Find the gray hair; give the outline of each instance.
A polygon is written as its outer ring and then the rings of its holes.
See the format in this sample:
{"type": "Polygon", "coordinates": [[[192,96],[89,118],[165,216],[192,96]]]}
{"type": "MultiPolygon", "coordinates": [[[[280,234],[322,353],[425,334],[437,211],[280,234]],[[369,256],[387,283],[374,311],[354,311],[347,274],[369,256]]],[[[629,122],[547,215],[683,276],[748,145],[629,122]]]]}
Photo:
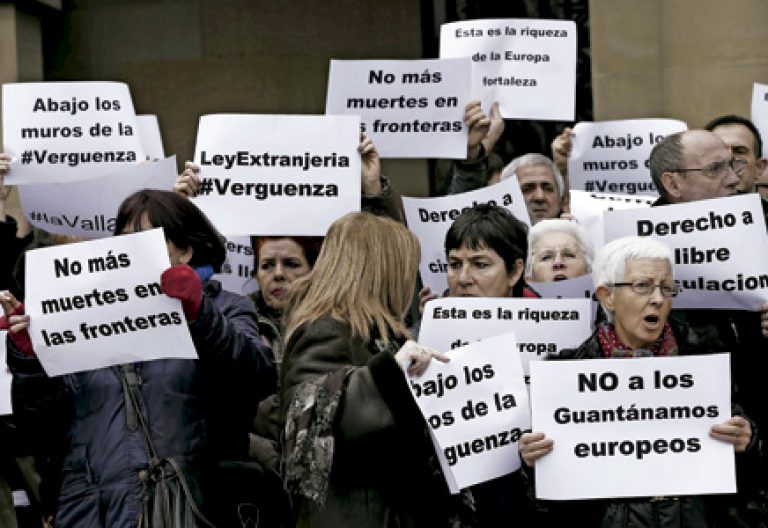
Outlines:
{"type": "Polygon", "coordinates": [[[685,162],[682,141],[683,135],[686,131],[675,133],[667,136],[652,149],[649,160],[650,172],[652,180],[655,185],[660,196],[667,198],[669,197],[663,185],[661,177],[663,173],[682,168],[685,162]]]}
{"type": "MultiPolygon", "coordinates": [[[[592,278],[595,290],[599,287],[623,281],[627,262],[631,260],[642,259],[662,259],[668,261],[674,277],[674,265],[670,248],[665,244],[651,237],[628,236],[614,240],[606,244],[597,254],[593,262],[592,278]]],[[[612,314],[603,306],[609,321],[613,319],[612,314]]]]}
{"type": "Polygon", "coordinates": [[[517,169],[527,167],[543,165],[551,169],[559,197],[562,199],[565,189],[563,177],[556,165],[551,159],[544,155],[536,153],[528,153],[513,159],[502,171],[500,179],[503,180],[516,175],[517,169]]]}
{"type": "Polygon", "coordinates": [[[594,251],[591,239],[585,229],[575,221],[563,219],[545,219],[538,222],[530,228],[528,235],[528,246],[529,252],[526,264],[526,274],[530,275],[532,271],[535,244],[551,233],[562,233],[573,237],[576,241],[585,259],[587,272],[591,270],[594,257],[594,251]]]}

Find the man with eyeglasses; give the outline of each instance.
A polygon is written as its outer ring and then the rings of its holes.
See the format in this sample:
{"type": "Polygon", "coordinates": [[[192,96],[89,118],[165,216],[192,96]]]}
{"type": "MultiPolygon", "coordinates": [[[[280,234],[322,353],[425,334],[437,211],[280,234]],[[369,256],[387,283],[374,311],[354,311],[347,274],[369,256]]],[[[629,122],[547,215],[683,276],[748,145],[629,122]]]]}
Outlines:
{"type": "Polygon", "coordinates": [[[662,205],[691,202],[697,200],[730,196],[738,193],[739,176],[737,172],[744,172],[744,161],[734,159],[723,141],[712,132],[701,130],[690,130],[670,135],[655,146],[650,156],[650,170],[652,179],[661,197],[654,205],[662,205]]]}
{"type": "MultiPolygon", "coordinates": [[[[735,195],[740,192],[752,192],[755,180],[745,172],[761,165],[756,161],[760,154],[755,154],[755,164],[734,141],[727,144],[714,132],[703,130],[689,130],[668,136],[654,147],[650,156],[650,173],[661,197],[652,206],[660,206],[735,195]]],[[[731,353],[732,378],[738,392],[739,403],[743,405],[747,415],[756,421],[759,435],[764,438],[768,425],[768,343],[761,325],[761,316],[768,324],[768,304],[763,304],[758,311],[695,309],[672,309],[672,317],[686,322],[700,339],[708,344],[712,350],[731,353]]],[[[768,488],[768,470],[762,468],[755,472],[737,472],[740,498],[750,503],[768,488]]],[[[768,455],[764,442],[761,450],[764,458],[768,455]]],[[[757,526],[754,522],[747,520],[745,526],[757,526]]]]}
{"type": "Polygon", "coordinates": [[[739,176],[740,180],[736,190],[740,193],[756,192],[757,181],[762,174],[766,167],[766,159],[762,157],[762,141],[759,131],[750,120],[736,115],[724,115],[714,119],[705,125],[705,129],[711,131],[723,140],[734,159],[743,160],[745,164],[745,168],[739,176]]]}

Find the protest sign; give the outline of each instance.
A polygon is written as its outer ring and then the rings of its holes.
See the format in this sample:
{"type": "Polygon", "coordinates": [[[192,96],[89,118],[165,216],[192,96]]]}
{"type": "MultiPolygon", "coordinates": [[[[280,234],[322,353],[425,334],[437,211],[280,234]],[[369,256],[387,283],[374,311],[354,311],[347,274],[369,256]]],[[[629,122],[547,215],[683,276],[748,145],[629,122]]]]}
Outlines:
{"type": "Polygon", "coordinates": [[[137,115],[136,117],[140,140],[147,160],[159,160],[165,158],[163,145],[158,120],[156,115],[137,115]]]}
{"type": "Polygon", "coordinates": [[[0,416],[12,414],[11,392],[12,376],[6,365],[7,365],[6,354],[6,344],[7,332],[0,332],[0,358],[2,358],[2,364],[0,364],[0,416]]]}
{"type": "Polygon", "coordinates": [[[591,320],[594,322],[599,304],[594,294],[594,288],[592,274],[586,274],[572,279],[559,281],[543,282],[535,282],[527,281],[528,285],[543,298],[548,299],[591,299],[591,320]]]}
{"type": "Polygon", "coordinates": [[[598,193],[570,190],[570,202],[571,214],[592,238],[593,247],[596,253],[604,244],[604,213],[610,211],[650,207],[657,199],[649,196],[635,195],[625,195],[598,193]]]}
{"type": "Polygon", "coordinates": [[[40,82],[3,84],[3,131],[4,149],[16,162],[5,180],[5,184],[14,185],[74,181],[103,175],[118,170],[145,159],[129,89],[124,83],[108,82],[40,82]]]}
{"type": "Polygon", "coordinates": [[[250,237],[240,236],[229,236],[226,242],[227,256],[220,273],[214,275],[213,278],[220,281],[223,289],[242,295],[246,295],[257,290],[258,286],[256,279],[251,276],[254,271],[254,254],[250,237]]]}
{"type": "Polygon", "coordinates": [[[419,198],[403,197],[402,200],[408,227],[419,239],[421,247],[420,273],[423,285],[431,289],[434,293],[441,294],[447,287],[447,264],[444,246],[445,236],[453,221],[465,210],[476,205],[484,203],[506,207],[514,216],[525,224],[531,225],[526,205],[516,178],[508,178],[499,183],[469,192],[433,198],[419,198]]]}
{"type": "Polygon", "coordinates": [[[407,61],[331,61],[327,91],[326,114],[348,114],[361,116],[362,129],[373,142],[382,158],[421,158],[428,157],[465,159],[467,154],[467,130],[463,122],[464,108],[469,100],[471,59],[465,58],[445,60],[432,59],[407,61]]]}
{"type": "Polygon", "coordinates": [[[651,236],[669,246],[673,254],[675,281],[682,286],[682,291],[674,301],[674,308],[698,308],[756,310],[759,305],[768,300],[768,274],[764,268],[768,258],[768,241],[759,194],[753,193],[744,195],[643,209],[610,212],[605,215],[605,242],[625,236],[651,236]]]}
{"type": "Polygon", "coordinates": [[[762,139],[762,152],[764,158],[768,150],[768,119],[768,85],[764,84],[754,83],[753,88],[751,107],[751,120],[758,129],[762,139]]]}
{"type": "Polygon", "coordinates": [[[687,129],[687,125],[681,121],[669,119],[635,119],[597,122],[582,122],[575,125],[572,138],[572,148],[568,161],[568,171],[570,188],[590,192],[602,192],[658,196],[658,192],[650,176],[649,159],[652,148],[667,135],[687,129]]]}
{"type": "Polygon", "coordinates": [[[53,376],[125,363],[165,358],[197,358],[179,299],[166,297],[159,286],[160,276],[169,266],[168,252],[162,228],[147,231],[100,240],[34,250],[26,252],[26,310],[30,317],[29,331],[35,352],[47,374],[53,376]]]}
{"type": "Polygon", "coordinates": [[[517,340],[516,345],[520,353],[525,373],[529,372],[529,363],[559,354],[561,349],[577,347],[591,334],[590,303],[589,299],[549,299],[470,297],[447,297],[429,301],[425,306],[419,336],[419,343],[443,352],[465,345],[471,342],[513,331],[517,340]]]}
{"type": "Polygon", "coordinates": [[[323,236],[331,223],[347,213],[360,210],[361,182],[360,154],[356,151],[360,137],[359,118],[354,116],[244,115],[203,115],[200,120],[194,161],[201,167],[200,176],[201,182],[194,200],[221,232],[231,235],[248,235],[254,233],[265,235],[300,235],[323,236]]]}
{"type": "Polygon", "coordinates": [[[731,444],[710,438],[708,434],[712,425],[726,421],[731,415],[729,358],[727,354],[701,356],[536,362],[531,369],[532,430],[544,433],[554,441],[554,450],[536,462],[536,497],[544,499],[563,500],[622,497],[643,497],[736,492],[734,450],[731,444]]]}
{"type": "Polygon", "coordinates": [[[518,442],[522,434],[530,425],[528,396],[519,355],[516,350],[514,333],[507,333],[461,347],[449,353],[450,359],[448,363],[432,361],[423,376],[410,378],[409,383],[416,402],[429,425],[441,465],[452,493],[458,493],[460,489],[510,473],[519,468],[518,442]]]}
{"type": "Polygon", "coordinates": [[[486,111],[494,100],[499,102],[501,115],[505,118],[573,121],[575,113],[576,44],[576,26],[574,21],[531,19],[487,19],[455,22],[442,25],[440,37],[440,59],[470,57],[473,61],[472,86],[472,98],[481,100],[486,111]]]}
{"type": "Polygon", "coordinates": [[[99,177],[63,184],[52,183],[19,187],[19,195],[22,209],[31,224],[50,233],[79,236],[89,238],[101,238],[113,235],[118,209],[123,200],[138,190],[147,188],[151,189],[172,190],[177,177],[175,156],[158,162],[143,162],[99,177]]]}

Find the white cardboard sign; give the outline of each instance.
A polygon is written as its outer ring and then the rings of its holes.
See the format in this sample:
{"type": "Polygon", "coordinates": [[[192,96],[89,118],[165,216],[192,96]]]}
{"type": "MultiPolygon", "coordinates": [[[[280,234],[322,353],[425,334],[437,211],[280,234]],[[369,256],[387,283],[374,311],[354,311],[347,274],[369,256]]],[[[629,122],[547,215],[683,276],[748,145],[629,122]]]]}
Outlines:
{"type": "Polygon", "coordinates": [[[506,207],[520,221],[530,226],[530,220],[525,202],[516,178],[509,178],[496,184],[473,191],[433,198],[420,198],[402,197],[407,225],[419,240],[421,245],[420,273],[423,284],[439,295],[447,288],[447,265],[444,246],[445,236],[452,223],[464,210],[481,203],[485,203],[506,207]]]}
{"type": "Polygon", "coordinates": [[[595,320],[596,315],[599,304],[594,294],[594,288],[592,274],[586,274],[575,278],[561,281],[543,282],[534,282],[528,281],[528,285],[543,298],[548,299],[587,299],[591,300],[591,321],[595,320]]]}
{"type": "Polygon", "coordinates": [[[627,236],[651,236],[671,247],[673,254],[675,280],[684,288],[674,302],[674,308],[700,308],[756,310],[760,304],[768,299],[768,275],[764,266],[768,259],[768,239],[759,194],[754,193],[744,195],[643,209],[610,212],[605,214],[605,241],[627,236]]]}
{"type": "Polygon", "coordinates": [[[347,213],[360,210],[361,178],[360,156],[357,150],[360,134],[358,116],[325,116],[220,114],[201,116],[194,161],[201,167],[200,175],[201,183],[195,201],[221,232],[233,235],[248,235],[254,233],[265,235],[300,235],[323,236],[331,223],[347,213]]]}
{"type": "Polygon", "coordinates": [[[458,493],[460,489],[510,473],[519,468],[518,442],[522,434],[530,425],[528,396],[519,355],[516,351],[514,334],[509,333],[473,343],[451,351],[448,364],[432,360],[427,370],[421,377],[410,377],[410,385],[415,399],[430,428],[438,456],[451,492],[458,493]]]}
{"type": "Polygon", "coordinates": [[[0,415],[9,415],[13,413],[11,399],[12,374],[10,372],[7,367],[6,352],[6,346],[7,332],[0,332],[0,357],[3,361],[0,365],[0,415]]]}
{"type": "Polygon", "coordinates": [[[254,254],[250,237],[244,236],[229,236],[226,242],[227,255],[226,260],[222,267],[221,273],[215,274],[213,278],[220,281],[223,289],[242,295],[246,295],[258,290],[258,284],[252,276],[254,270],[254,254]]]}
{"type": "Polygon", "coordinates": [[[5,179],[5,184],[14,185],[73,181],[102,175],[122,169],[145,159],[130,93],[127,84],[114,82],[37,82],[3,84],[3,130],[4,150],[14,159],[13,168],[5,179]]]}
{"type": "Polygon", "coordinates": [[[667,135],[686,130],[687,126],[684,122],[670,119],[635,119],[595,122],[579,122],[573,129],[572,149],[568,161],[569,188],[591,192],[651,195],[657,197],[659,193],[651,179],[648,162],[652,148],[667,135]]]}
{"type": "Polygon", "coordinates": [[[473,98],[482,100],[484,108],[489,108],[492,101],[499,101],[501,114],[505,118],[573,121],[575,113],[576,50],[576,22],[563,20],[523,19],[484,19],[448,23],[441,26],[440,45],[440,58],[452,58],[469,57],[474,61],[472,90],[473,98]]]}
{"type": "Polygon", "coordinates": [[[28,251],[26,261],[26,310],[30,317],[29,330],[34,349],[48,376],[54,376],[119,364],[165,358],[184,358],[193,359],[197,357],[180,301],[165,295],[160,288],[160,276],[169,266],[167,247],[161,228],[149,231],[92,241],[28,251]]]}
{"type": "Polygon", "coordinates": [[[137,191],[145,188],[165,190],[171,190],[177,178],[175,156],[156,162],[144,162],[95,178],[67,183],[57,183],[23,186],[19,188],[20,202],[25,215],[34,226],[52,233],[92,238],[108,237],[113,235],[119,206],[125,198],[137,191]]]}
{"type": "Polygon", "coordinates": [[[137,115],[136,118],[141,141],[147,160],[152,160],[157,161],[165,158],[163,144],[158,119],[156,115],[146,114],[148,115],[137,115]]]}
{"type": "Polygon", "coordinates": [[[536,362],[531,369],[531,396],[533,431],[542,432],[554,441],[554,450],[536,462],[536,496],[543,499],[564,500],[597,498],[667,496],[736,492],[734,454],[733,445],[709,438],[709,428],[730,418],[730,371],[728,353],[702,356],[558,361],[536,362]]]}
{"type": "Polygon", "coordinates": [[[570,203],[571,213],[592,238],[593,247],[596,253],[604,244],[604,213],[610,211],[650,207],[657,199],[653,197],[640,195],[625,195],[598,193],[570,190],[570,203]]]}
{"type": "Polygon", "coordinates": [[[443,352],[486,338],[514,331],[524,370],[528,375],[530,362],[544,359],[550,355],[557,355],[563,348],[573,348],[581,344],[592,332],[590,301],[586,299],[551,299],[468,297],[449,297],[432,300],[426,303],[419,335],[419,343],[443,352]]]}
{"type": "Polygon", "coordinates": [[[465,159],[467,154],[467,131],[463,121],[464,109],[470,97],[471,59],[465,58],[444,60],[434,59],[403,61],[386,60],[346,61],[334,60],[330,62],[326,107],[326,114],[348,114],[361,116],[362,129],[372,140],[382,158],[448,158],[465,159]]]}

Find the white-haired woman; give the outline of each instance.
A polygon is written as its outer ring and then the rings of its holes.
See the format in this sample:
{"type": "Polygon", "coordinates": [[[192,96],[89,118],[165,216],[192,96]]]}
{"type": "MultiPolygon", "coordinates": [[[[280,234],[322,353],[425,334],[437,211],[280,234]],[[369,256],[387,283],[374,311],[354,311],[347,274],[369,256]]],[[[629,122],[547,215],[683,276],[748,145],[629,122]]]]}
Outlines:
{"type": "Polygon", "coordinates": [[[550,282],[570,279],[578,277],[590,272],[594,254],[591,241],[585,229],[576,222],[564,219],[547,219],[536,223],[528,232],[528,243],[529,253],[527,261],[526,277],[533,282],[550,282]]]}
{"type": "MultiPolygon", "coordinates": [[[[562,351],[559,359],[585,359],[651,357],[701,354],[709,351],[688,328],[668,320],[673,298],[679,290],[673,279],[673,264],[670,249],[662,243],[647,237],[626,237],[607,243],[594,260],[592,273],[597,295],[607,316],[607,321],[601,323],[595,333],[578,348],[562,351]]],[[[578,514],[579,526],[614,527],[716,527],[713,518],[716,513],[704,498],[696,496],[660,498],[612,499],[593,501],[575,501],[549,505],[542,509],[554,518],[571,518],[578,514]]],[[[743,453],[756,443],[750,422],[742,416],[734,416],[711,427],[710,437],[733,445],[737,453],[743,453]]],[[[519,452],[525,464],[530,467],[555,449],[554,442],[541,431],[522,435],[519,452]]]]}

